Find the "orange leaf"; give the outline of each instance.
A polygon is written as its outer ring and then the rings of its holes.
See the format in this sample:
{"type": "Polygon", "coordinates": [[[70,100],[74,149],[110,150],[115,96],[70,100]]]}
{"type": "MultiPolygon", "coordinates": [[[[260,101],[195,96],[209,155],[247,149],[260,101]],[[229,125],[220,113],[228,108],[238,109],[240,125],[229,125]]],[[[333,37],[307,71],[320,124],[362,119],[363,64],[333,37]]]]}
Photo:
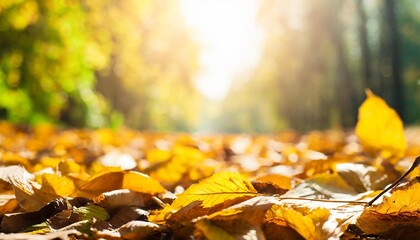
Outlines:
{"type": "Polygon", "coordinates": [[[99,174],[93,177],[89,180],[85,182],[80,185],[77,192],[72,195],[75,196],[79,196],[88,197],[92,198],[102,193],[114,190],[121,189],[126,189],[147,194],[156,195],[165,191],[162,185],[157,181],[144,174],[138,172],[130,171],[119,171],[115,172],[108,172],[103,174],[99,174]]]}

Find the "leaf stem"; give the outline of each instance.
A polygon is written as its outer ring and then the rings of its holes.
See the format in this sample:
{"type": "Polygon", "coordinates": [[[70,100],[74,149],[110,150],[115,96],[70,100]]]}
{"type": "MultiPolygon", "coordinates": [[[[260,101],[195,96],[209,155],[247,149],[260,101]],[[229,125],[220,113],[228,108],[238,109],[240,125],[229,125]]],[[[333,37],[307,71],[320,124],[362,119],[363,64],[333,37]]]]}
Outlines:
{"type": "Polygon", "coordinates": [[[420,156],[418,156],[415,160],[411,167],[399,178],[393,183],[386,188],[380,193],[376,196],[370,201],[368,203],[369,206],[373,206],[371,205],[380,197],[388,191],[393,188],[397,185],[409,174],[417,167],[420,165],[420,156]]]}

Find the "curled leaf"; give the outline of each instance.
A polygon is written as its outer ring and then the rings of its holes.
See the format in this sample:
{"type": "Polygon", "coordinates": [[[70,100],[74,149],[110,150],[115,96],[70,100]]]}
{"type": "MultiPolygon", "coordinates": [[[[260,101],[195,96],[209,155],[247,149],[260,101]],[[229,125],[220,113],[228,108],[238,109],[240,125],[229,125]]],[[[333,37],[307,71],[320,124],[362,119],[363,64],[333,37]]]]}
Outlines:
{"type": "Polygon", "coordinates": [[[108,192],[103,193],[94,198],[93,201],[97,204],[104,207],[109,208],[116,208],[126,206],[136,206],[143,207],[147,204],[144,203],[152,197],[149,195],[133,191],[126,189],[118,189],[120,190],[116,190],[108,192]]]}
{"type": "Polygon", "coordinates": [[[83,183],[79,186],[78,191],[73,194],[73,196],[79,196],[88,197],[92,198],[102,193],[107,192],[114,190],[121,189],[126,189],[138,192],[147,194],[156,195],[165,191],[162,185],[156,180],[142,173],[137,172],[133,171],[118,171],[114,172],[100,173],[94,176],[89,180],[83,183]]]}

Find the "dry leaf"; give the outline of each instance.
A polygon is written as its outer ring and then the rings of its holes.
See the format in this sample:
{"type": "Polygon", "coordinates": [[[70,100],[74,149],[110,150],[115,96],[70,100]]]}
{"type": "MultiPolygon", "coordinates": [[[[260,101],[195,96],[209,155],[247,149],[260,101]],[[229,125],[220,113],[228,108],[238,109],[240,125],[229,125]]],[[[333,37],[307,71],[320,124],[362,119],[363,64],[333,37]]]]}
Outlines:
{"type": "Polygon", "coordinates": [[[282,214],[287,224],[297,231],[300,235],[306,239],[312,239],[314,240],[323,238],[322,228],[323,224],[327,221],[330,214],[327,209],[318,208],[310,211],[309,213],[305,215],[301,212],[293,209],[282,209],[282,214]]]}
{"type": "Polygon", "coordinates": [[[184,193],[180,194],[172,204],[166,207],[160,212],[156,216],[152,216],[152,221],[157,222],[162,222],[175,212],[183,209],[183,213],[178,213],[177,218],[192,219],[201,215],[206,215],[212,212],[207,210],[203,212],[195,211],[194,213],[194,208],[208,209],[225,203],[229,203],[227,207],[236,203],[253,197],[257,195],[256,191],[253,187],[249,180],[238,173],[228,172],[221,172],[190,186],[184,193]]]}
{"type": "Polygon", "coordinates": [[[202,231],[206,238],[206,239],[211,240],[217,240],[221,239],[232,240],[236,240],[235,238],[226,231],[220,227],[214,224],[210,221],[206,219],[204,219],[199,221],[194,225],[201,231],[202,231]]]}
{"type": "Polygon", "coordinates": [[[110,225],[114,227],[119,227],[131,221],[135,220],[139,220],[146,221],[149,214],[148,211],[140,209],[141,208],[135,207],[123,207],[117,211],[109,221],[110,225]]]}
{"type": "Polygon", "coordinates": [[[147,194],[156,195],[165,191],[163,187],[159,182],[152,178],[144,174],[138,172],[132,171],[119,171],[113,172],[100,173],[94,176],[89,180],[83,183],[78,187],[78,191],[71,195],[76,196],[88,197],[92,198],[102,193],[107,192],[114,190],[121,189],[126,189],[147,194]]]}
{"type": "Polygon", "coordinates": [[[358,192],[360,193],[372,190],[378,190],[383,189],[387,185],[393,182],[395,179],[387,175],[384,171],[372,166],[365,164],[347,163],[335,164],[335,169],[342,178],[351,186],[358,192]]]}
{"type": "Polygon", "coordinates": [[[0,167],[0,179],[9,183],[12,185],[15,192],[16,199],[19,203],[20,206],[28,211],[36,211],[42,208],[48,203],[58,197],[58,195],[45,192],[39,189],[40,187],[33,180],[34,176],[26,171],[23,167],[19,166],[10,166],[8,167],[0,167]]]}
{"type": "Polygon", "coordinates": [[[144,207],[146,206],[145,202],[151,199],[151,195],[137,192],[126,189],[121,189],[103,193],[99,195],[93,199],[94,203],[104,207],[114,209],[112,208],[117,208],[125,206],[133,206],[144,207]]]}
{"type": "Polygon", "coordinates": [[[20,231],[32,225],[43,222],[48,218],[58,213],[71,207],[70,203],[64,199],[60,198],[48,204],[42,208],[38,211],[30,212],[5,214],[2,218],[1,223],[1,228],[3,232],[11,233],[20,231]]]}
{"type": "Polygon", "coordinates": [[[153,223],[142,221],[132,221],[126,224],[125,224],[119,228],[118,227],[118,232],[123,239],[144,239],[149,236],[151,235],[159,229],[160,229],[159,225],[153,223]]]}
{"type": "Polygon", "coordinates": [[[382,203],[373,207],[367,208],[357,220],[357,225],[365,234],[375,234],[384,237],[396,239],[417,239],[420,234],[420,183],[419,179],[415,179],[407,185],[399,187],[393,191],[391,197],[385,197],[382,203]]]}
{"type": "Polygon", "coordinates": [[[295,197],[299,198],[326,199],[351,199],[358,194],[357,192],[343,180],[340,176],[331,174],[320,174],[313,177],[307,179],[303,182],[283,195],[282,194],[282,198],[295,197]]]}

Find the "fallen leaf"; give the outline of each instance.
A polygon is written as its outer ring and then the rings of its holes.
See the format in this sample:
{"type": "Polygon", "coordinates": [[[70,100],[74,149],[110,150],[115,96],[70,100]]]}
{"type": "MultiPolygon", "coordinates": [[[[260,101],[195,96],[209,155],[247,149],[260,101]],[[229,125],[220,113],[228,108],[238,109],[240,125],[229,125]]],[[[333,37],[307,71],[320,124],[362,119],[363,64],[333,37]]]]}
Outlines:
{"type": "Polygon", "coordinates": [[[46,233],[41,235],[37,235],[32,233],[20,233],[6,234],[2,234],[0,235],[1,239],[6,240],[15,240],[19,239],[32,240],[52,240],[56,239],[67,240],[73,240],[75,235],[80,235],[81,233],[75,229],[71,229],[69,230],[53,232],[46,233]]]}
{"type": "Polygon", "coordinates": [[[14,213],[6,214],[2,217],[1,222],[1,230],[8,233],[17,232],[35,224],[40,223],[51,217],[56,214],[71,207],[70,203],[64,199],[60,198],[42,207],[39,211],[18,213],[14,213]]]}
{"type": "Polygon", "coordinates": [[[375,167],[366,164],[352,163],[342,163],[335,165],[335,169],[340,176],[351,186],[359,193],[360,193],[372,190],[378,190],[383,189],[387,185],[393,182],[395,179],[387,175],[386,172],[375,167]]]}
{"type": "Polygon", "coordinates": [[[117,228],[131,221],[135,220],[139,220],[146,221],[149,214],[149,212],[145,210],[141,209],[137,207],[123,207],[119,209],[117,213],[115,213],[109,221],[109,222],[112,226],[117,228]]]}
{"type": "Polygon", "coordinates": [[[287,225],[294,229],[298,233],[305,239],[311,240],[324,239],[326,238],[322,230],[324,223],[328,220],[330,213],[327,209],[322,208],[312,209],[296,209],[280,207],[275,212],[279,212],[278,217],[284,219],[287,225]]]}
{"type": "Polygon", "coordinates": [[[117,230],[122,239],[144,239],[160,229],[159,225],[152,223],[144,221],[132,221],[128,223],[127,223],[122,226],[117,230]]]}
{"type": "Polygon", "coordinates": [[[120,189],[112,191],[103,193],[97,196],[93,199],[94,203],[106,208],[117,208],[125,206],[133,206],[144,207],[146,206],[145,202],[151,199],[151,195],[137,192],[131,190],[125,189],[120,189]]]}
{"type": "MultiPolygon", "coordinates": [[[[186,146],[181,144],[175,144],[172,150],[172,156],[165,161],[164,162],[163,158],[168,156],[152,156],[158,159],[152,159],[160,162],[154,165],[149,171],[151,177],[156,179],[163,183],[166,186],[171,186],[177,183],[182,180],[185,175],[188,174],[191,169],[197,168],[205,159],[205,154],[198,149],[190,146],[186,146]]],[[[158,154],[165,155],[163,152],[158,154]]],[[[154,154],[157,155],[157,153],[154,154]]]]}
{"type": "Polygon", "coordinates": [[[206,238],[206,239],[211,240],[225,239],[228,240],[233,240],[237,239],[228,233],[228,232],[214,224],[210,221],[206,219],[204,219],[199,221],[194,225],[201,231],[202,231],[206,238]]]}
{"type": "Polygon", "coordinates": [[[256,178],[252,181],[253,186],[257,189],[257,191],[261,193],[272,194],[284,194],[288,189],[289,191],[292,187],[292,179],[289,177],[277,174],[269,174],[256,178]]]}
{"type": "Polygon", "coordinates": [[[357,220],[357,225],[365,234],[373,234],[388,238],[399,239],[417,239],[420,234],[420,180],[417,178],[412,181],[408,184],[399,187],[395,189],[390,197],[385,197],[381,204],[366,209],[357,220]]]}
{"type": "Polygon", "coordinates": [[[92,198],[102,193],[107,192],[114,190],[121,189],[126,189],[147,194],[156,195],[165,191],[163,187],[159,182],[145,174],[133,171],[118,171],[112,172],[100,173],[94,176],[89,180],[83,183],[78,187],[78,191],[72,194],[74,196],[80,196],[85,197],[92,198]]]}
{"type": "Polygon", "coordinates": [[[360,107],[359,110],[358,120],[355,131],[358,138],[366,151],[374,153],[378,153],[385,158],[394,157],[399,158],[403,156],[407,148],[406,139],[404,133],[403,124],[400,118],[396,112],[386,104],[384,100],[374,94],[369,90],[366,90],[367,98],[360,107]]]}
{"type": "Polygon", "coordinates": [[[48,173],[42,175],[42,182],[41,191],[52,194],[57,196],[61,196],[63,197],[68,196],[74,192],[75,188],[74,182],[69,178],[65,176],[59,176],[55,174],[48,174],[48,173]]]}
{"type": "Polygon", "coordinates": [[[296,240],[304,240],[304,238],[297,232],[294,229],[287,225],[286,221],[282,219],[276,218],[271,218],[264,223],[262,229],[267,240],[268,239],[275,239],[296,240]]]}
{"type": "Polygon", "coordinates": [[[212,213],[208,209],[219,206],[224,203],[228,204],[226,207],[253,197],[258,194],[250,182],[250,181],[238,173],[228,172],[221,172],[190,186],[188,189],[177,197],[172,204],[166,207],[156,215],[148,218],[155,222],[160,222],[164,221],[174,213],[178,211],[183,210],[181,213],[177,212],[177,218],[192,219],[201,215],[206,215],[212,213]],[[205,210],[204,212],[196,211],[198,207],[205,210]]]}
{"type": "Polygon", "coordinates": [[[53,200],[59,196],[57,195],[42,191],[35,181],[33,181],[34,177],[33,175],[26,171],[26,169],[20,166],[8,166],[6,167],[0,167],[0,179],[12,185],[15,193],[16,199],[21,207],[28,211],[36,211],[40,209],[53,200]]]}
{"type": "Polygon", "coordinates": [[[298,198],[326,199],[351,199],[358,194],[357,192],[343,180],[340,176],[332,174],[320,174],[313,177],[307,179],[294,188],[287,192],[280,197],[287,198],[291,197],[298,198]]]}
{"type": "Polygon", "coordinates": [[[235,198],[247,196],[248,197],[253,197],[257,194],[251,183],[239,173],[227,172],[223,172],[214,175],[209,178],[203,180],[199,183],[191,186],[175,200],[171,206],[176,209],[179,209],[195,201],[200,201],[202,206],[205,208],[209,208],[216,205],[235,198]]]}
{"type": "Polygon", "coordinates": [[[15,195],[13,194],[3,194],[1,195],[0,196],[0,215],[4,215],[6,213],[11,213],[15,211],[19,207],[19,203],[18,202],[15,198],[15,195]]]}

